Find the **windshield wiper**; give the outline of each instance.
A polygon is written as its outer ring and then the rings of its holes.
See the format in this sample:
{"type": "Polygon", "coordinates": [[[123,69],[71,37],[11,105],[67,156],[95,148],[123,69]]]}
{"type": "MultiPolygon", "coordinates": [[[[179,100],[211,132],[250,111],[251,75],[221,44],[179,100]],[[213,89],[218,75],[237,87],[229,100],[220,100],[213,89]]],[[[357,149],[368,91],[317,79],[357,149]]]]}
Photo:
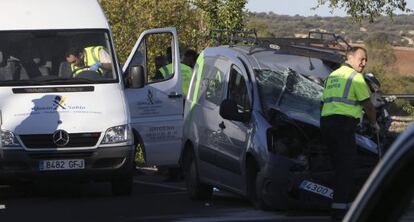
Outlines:
{"type": "Polygon", "coordinates": [[[97,82],[95,81],[84,78],[59,78],[57,79],[52,79],[36,81],[31,82],[36,85],[53,84],[92,84],[97,82]]]}
{"type": "Polygon", "coordinates": [[[56,85],[63,84],[61,85],[72,84],[93,84],[99,82],[90,79],[82,78],[61,78],[57,79],[53,79],[33,80],[16,80],[0,81],[0,86],[19,86],[38,85],[56,85]]]}

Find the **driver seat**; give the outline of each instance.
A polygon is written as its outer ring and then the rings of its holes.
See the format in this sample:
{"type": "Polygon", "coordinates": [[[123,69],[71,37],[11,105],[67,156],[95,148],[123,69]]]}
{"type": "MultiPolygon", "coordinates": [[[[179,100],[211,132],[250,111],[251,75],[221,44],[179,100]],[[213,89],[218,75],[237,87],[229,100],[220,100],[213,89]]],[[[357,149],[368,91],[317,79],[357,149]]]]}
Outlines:
{"type": "Polygon", "coordinates": [[[70,64],[68,62],[64,61],[65,62],[61,62],[59,68],[58,77],[61,78],[72,78],[73,76],[70,66],[70,64]]]}

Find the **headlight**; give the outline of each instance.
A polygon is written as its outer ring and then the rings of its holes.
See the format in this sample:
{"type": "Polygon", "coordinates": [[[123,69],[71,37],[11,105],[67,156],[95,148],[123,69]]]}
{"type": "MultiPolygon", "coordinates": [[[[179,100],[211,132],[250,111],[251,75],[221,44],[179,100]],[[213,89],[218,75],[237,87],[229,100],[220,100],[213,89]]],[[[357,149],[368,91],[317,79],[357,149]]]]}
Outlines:
{"type": "Polygon", "coordinates": [[[16,137],[13,132],[5,130],[1,130],[1,142],[3,147],[13,147],[20,146],[20,143],[18,142],[16,137]]]}
{"type": "Polygon", "coordinates": [[[118,143],[131,142],[132,140],[132,133],[130,128],[129,125],[120,125],[122,126],[118,126],[112,127],[106,130],[104,137],[101,143],[102,144],[113,144],[118,143]]]}

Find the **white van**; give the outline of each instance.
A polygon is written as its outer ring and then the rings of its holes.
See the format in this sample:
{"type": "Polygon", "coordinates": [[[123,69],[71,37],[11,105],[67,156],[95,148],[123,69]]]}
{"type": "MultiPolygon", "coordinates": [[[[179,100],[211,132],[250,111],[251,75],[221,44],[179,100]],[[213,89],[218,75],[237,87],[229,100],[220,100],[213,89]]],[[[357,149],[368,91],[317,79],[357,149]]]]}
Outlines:
{"type": "Polygon", "coordinates": [[[103,12],[97,0],[75,0],[69,1],[47,0],[38,1],[24,0],[0,1],[0,8],[6,13],[0,13],[0,100],[1,122],[0,183],[6,183],[29,179],[48,178],[66,178],[111,181],[113,194],[129,194],[132,189],[132,174],[134,166],[135,147],[139,142],[144,149],[147,164],[169,164],[178,162],[181,136],[183,104],[181,96],[180,70],[176,69],[179,59],[177,34],[174,28],[150,30],[142,34],[123,68],[118,64],[110,28],[103,12]],[[167,79],[157,79],[155,63],[152,57],[157,56],[163,43],[173,51],[170,61],[175,68],[176,74],[167,79]],[[73,49],[78,49],[76,56],[80,62],[70,64],[69,58],[73,49]],[[88,56],[101,65],[97,68],[88,63],[88,56]]]}

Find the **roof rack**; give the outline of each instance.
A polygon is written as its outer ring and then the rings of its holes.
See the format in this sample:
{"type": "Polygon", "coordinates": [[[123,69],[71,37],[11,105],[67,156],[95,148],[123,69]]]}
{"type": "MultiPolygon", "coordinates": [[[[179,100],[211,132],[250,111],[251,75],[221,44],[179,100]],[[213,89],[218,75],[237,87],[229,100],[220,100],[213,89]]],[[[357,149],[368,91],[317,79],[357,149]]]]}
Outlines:
{"type": "Polygon", "coordinates": [[[333,33],[312,31],[308,33],[308,38],[260,38],[261,46],[265,46],[265,48],[267,44],[272,44],[277,45],[281,47],[284,46],[288,46],[302,48],[325,50],[325,51],[330,52],[336,51],[342,53],[344,53],[353,47],[345,40],[340,36],[333,33]]]}
{"type": "Polygon", "coordinates": [[[342,37],[334,33],[315,31],[310,31],[307,38],[258,38],[255,29],[242,31],[220,29],[216,29],[210,31],[207,37],[215,41],[213,45],[218,45],[229,44],[230,46],[237,44],[251,45],[253,47],[258,47],[269,48],[290,53],[302,55],[304,56],[315,57],[328,61],[339,63],[344,62],[345,52],[353,47],[342,37]]]}
{"type": "Polygon", "coordinates": [[[335,47],[339,49],[339,50],[346,51],[350,50],[352,47],[343,37],[334,33],[328,32],[314,31],[310,31],[308,34],[308,39],[318,39],[323,43],[325,47],[335,47]],[[313,37],[316,36],[318,37],[313,37]]]}
{"type": "Polygon", "coordinates": [[[330,49],[335,49],[341,51],[347,51],[353,47],[341,36],[334,33],[328,32],[314,31],[310,31],[307,38],[258,38],[257,33],[255,29],[247,30],[239,30],[217,29],[212,29],[206,38],[215,40],[217,44],[231,44],[244,43],[256,45],[261,45],[261,42],[266,43],[272,42],[277,43],[283,45],[302,45],[321,48],[330,49]]]}
{"type": "Polygon", "coordinates": [[[314,31],[308,33],[308,38],[259,38],[259,46],[267,48],[271,48],[290,53],[306,56],[319,58],[325,61],[328,61],[336,63],[342,63],[345,59],[345,55],[348,50],[352,48],[344,38],[334,33],[314,31]]]}
{"type": "Polygon", "coordinates": [[[219,45],[228,44],[230,45],[244,43],[242,44],[257,45],[258,43],[258,38],[255,29],[247,30],[233,30],[219,29],[210,30],[210,31],[207,37],[209,39],[210,39],[214,40],[215,45],[219,45]]]}

